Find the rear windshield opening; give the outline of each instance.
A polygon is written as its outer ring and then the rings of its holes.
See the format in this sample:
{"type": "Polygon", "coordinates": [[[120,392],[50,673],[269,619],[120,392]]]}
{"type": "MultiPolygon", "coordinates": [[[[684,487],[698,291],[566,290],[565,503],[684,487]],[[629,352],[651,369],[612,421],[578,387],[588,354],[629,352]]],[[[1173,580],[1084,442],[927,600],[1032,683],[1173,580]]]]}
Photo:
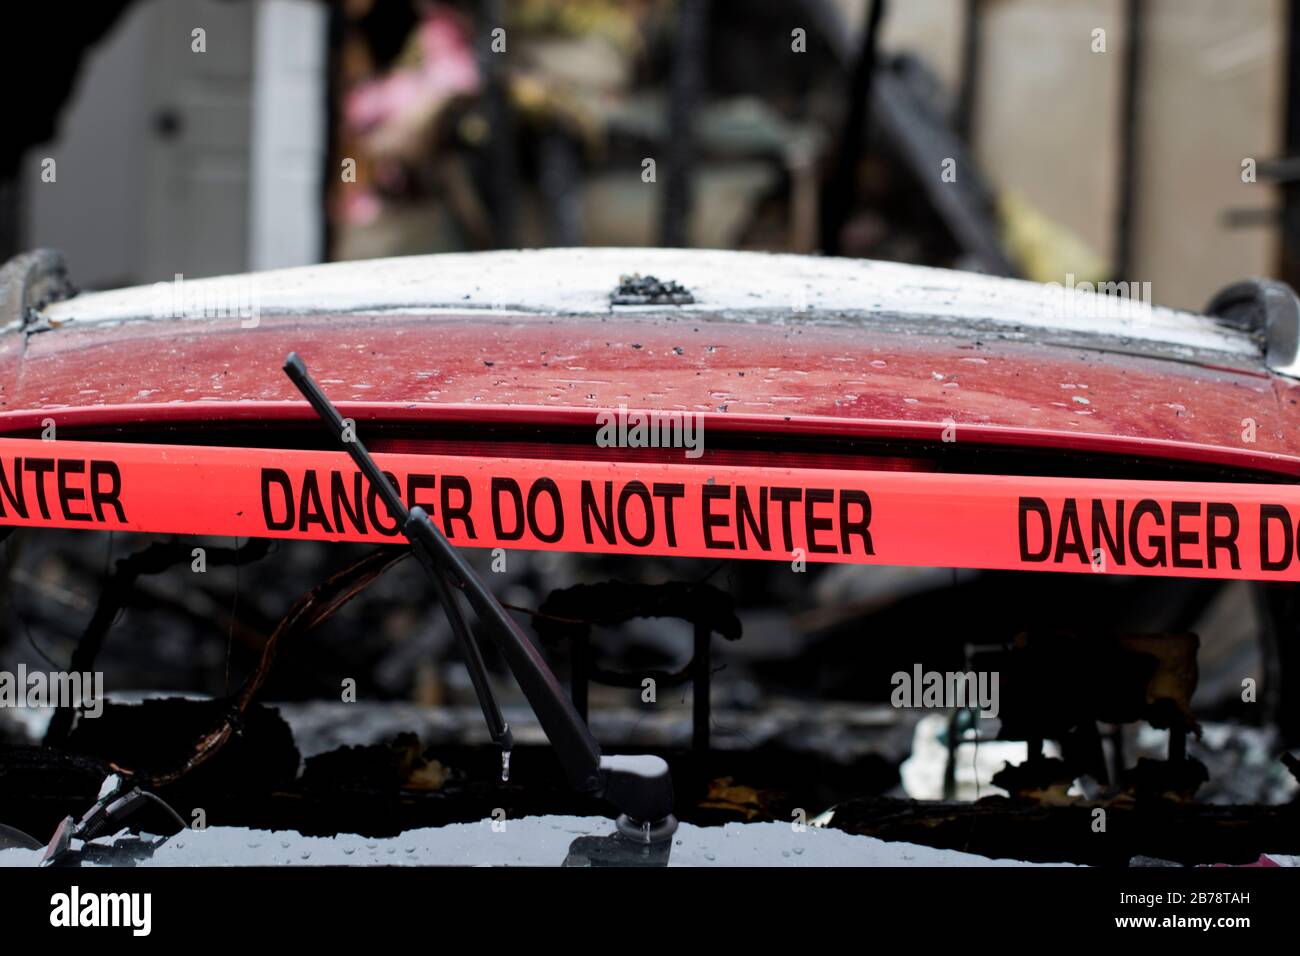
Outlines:
{"type": "MultiPolygon", "coordinates": [[[[1140,857],[1187,863],[1251,862],[1264,852],[1300,854],[1300,843],[1275,808],[1295,798],[1298,780],[1278,757],[1300,737],[1295,651],[1288,648],[1298,612],[1293,585],[1233,581],[473,550],[464,553],[551,663],[606,752],[662,754],[670,761],[680,819],[702,826],[762,823],[814,826],[996,858],[1122,865],[1140,857]]],[[[249,688],[256,688],[221,753],[157,789],[182,816],[200,806],[209,825],[390,836],[414,828],[536,814],[609,815],[608,805],[573,793],[526,702],[495,650],[485,645],[485,658],[517,743],[506,783],[452,633],[416,561],[400,559],[328,620],[280,640],[269,662],[263,650],[295,600],[376,550],[362,545],[87,534],[26,530],[5,544],[2,668],[10,674],[79,670],[102,682],[102,712],[94,718],[41,707],[0,708],[0,772],[27,784],[0,792],[0,822],[42,835],[93,799],[108,764],[154,774],[181,766],[249,688]]]]}

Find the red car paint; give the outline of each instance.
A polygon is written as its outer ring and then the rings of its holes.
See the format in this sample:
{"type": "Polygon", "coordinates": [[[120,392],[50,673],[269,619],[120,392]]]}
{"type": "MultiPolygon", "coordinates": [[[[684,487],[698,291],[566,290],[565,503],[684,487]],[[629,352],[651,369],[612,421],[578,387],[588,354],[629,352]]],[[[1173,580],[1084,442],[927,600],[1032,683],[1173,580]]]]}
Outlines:
{"type": "Polygon", "coordinates": [[[0,434],[30,432],[50,417],[63,429],[136,423],[293,421],[314,417],[280,370],[286,352],[298,350],[345,415],[361,420],[592,425],[596,410],[626,407],[703,412],[706,429],[806,435],[940,439],[945,425],[955,425],[957,441],[1078,451],[1112,452],[1253,470],[1286,477],[1300,476],[1300,384],[1259,369],[1206,367],[1189,362],[981,335],[922,334],[828,325],[796,318],[785,324],[709,321],[692,314],[635,313],[568,316],[480,314],[263,316],[257,328],[241,328],[238,319],[175,319],[81,325],[0,337],[0,434]]]}

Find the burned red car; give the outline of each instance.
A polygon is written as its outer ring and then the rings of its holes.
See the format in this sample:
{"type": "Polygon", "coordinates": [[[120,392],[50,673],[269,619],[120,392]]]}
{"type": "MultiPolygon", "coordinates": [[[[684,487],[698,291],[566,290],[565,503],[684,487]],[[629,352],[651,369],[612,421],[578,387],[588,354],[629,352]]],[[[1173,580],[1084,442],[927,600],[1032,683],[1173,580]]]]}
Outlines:
{"type": "MultiPolygon", "coordinates": [[[[55,707],[36,748],[10,745],[6,775],[62,775],[59,792],[0,798],[0,822],[50,841],[46,858],[87,847],[128,809],[170,816],[149,832],[167,832],[200,808],[212,833],[244,826],[342,838],[560,814],[595,821],[568,860],[601,859],[605,836],[660,853],[719,824],[802,826],[867,842],[819,850],[867,859],[896,843],[1026,861],[1236,863],[1300,853],[1286,749],[1300,734],[1294,653],[1300,508],[1300,304],[1287,286],[1258,280],[1226,289],[1200,315],[1153,307],[1139,297],[877,262],[728,252],[598,249],[444,255],[339,264],[76,295],[58,257],[40,252],[9,263],[0,295],[0,522],[11,541],[49,537],[84,552],[103,539],[144,542],[116,563],[86,627],[66,635],[75,672],[89,672],[126,637],[109,630],[122,609],[159,644],[176,641],[142,623],[150,610],[183,618],[208,660],[194,685],[119,660],[120,676],[208,697],[110,701],[101,722],[55,707]],[[463,739],[353,737],[313,726],[319,744],[303,747],[307,702],[332,683],[375,709],[468,710],[463,739]],[[363,654],[339,632],[354,600],[412,551],[420,560],[381,616],[356,618],[390,636],[363,654]],[[152,575],[195,581],[199,563],[243,570],[232,596],[266,622],[215,609],[232,595],[141,588],[152,575]],[[425,660],[400,649],[442,607],[450,629],[425,660]],[[300,552],[296,574],[329,572],[273,610],[274,597],[300,552]],[[1086,820],[1100,806],[1114,821],[1107,841],[1089,841],[1086,820]],[[278,659],[291,645],[298,682],[276,684],[278,659]],[[225,648],[226,687],[214,689],[213,646],[225,648]],[[418,677],[436,657],[440,679],[418,677]],[[153,744],[141,730],[169,724],[153,744]]],[[[49,558],[45,577],[10,558],[10,593],[92,574],[49,558]]]]}

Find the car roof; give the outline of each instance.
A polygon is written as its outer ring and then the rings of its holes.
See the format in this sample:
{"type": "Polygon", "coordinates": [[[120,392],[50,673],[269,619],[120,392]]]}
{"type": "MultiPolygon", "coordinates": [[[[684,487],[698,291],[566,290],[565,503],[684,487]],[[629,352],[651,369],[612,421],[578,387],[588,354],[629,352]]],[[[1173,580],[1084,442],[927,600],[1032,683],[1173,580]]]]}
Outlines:
{"type": "Polygon", "coordinates": [[[1071,277],[1049,285],[966,272],[879,261],[734,251],[624,248],[575,248],[430,255],[353,261],[201,279],[191,279],[82,295],[48,306],[43,312],[51,326],[147,320],[164,321],[175,287],[205,303],[255,306],[261,315],[438,311],[501,311],[547,315],[589,315],[636,310],[740,321],[787,320],[816,325],[906,322],[931,328],[954,323],[962,332],[978,326],[1010,334],[1056,334],[1124,342],[1131,350],[1177,358],[1211,355],[1259,361],[1261,345],[1248,334],[1207,316],[1097,295],[1071,277]],[[685,286],[695,301],[684,305],[611,305],[611,296],[622,276],[649,275],[685,286]]]}
{"type": "Polygon", "coordinates": [[[49,417],[63,426],[304,420],[312,414],[280,371],[285,354],[299,351],[333,399],[356,420],[591,425],[595,411],[620,407],[696,412],[715,430],[937,441],[949,425],[959,427],[958,440],[1192,460],[1300,475],[1300,385],[1267,370],[1255,337],[1208,317],[1155,307],[1116,311],[1085,293],[1061,301],[1062,290],[1026,282],[889,263],[753,253],[635,249],[565,249],[427,256],[350,262],[80,295],[45,307],[11,335],[0,335],[0,434],[38,428],[49,417]],[[639,274],[681,284],[695,300],[685,305],[612,305],[611,296],[623,276],[639,274]],[[201,311],[215,304],[232,310],[216,316],[201,311]]]}

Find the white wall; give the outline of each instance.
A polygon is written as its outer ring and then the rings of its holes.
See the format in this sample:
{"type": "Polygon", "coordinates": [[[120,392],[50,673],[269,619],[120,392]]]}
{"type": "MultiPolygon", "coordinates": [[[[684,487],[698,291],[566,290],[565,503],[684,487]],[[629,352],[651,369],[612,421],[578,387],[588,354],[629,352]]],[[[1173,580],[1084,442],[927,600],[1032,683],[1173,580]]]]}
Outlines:
{"type": "Polygon", "coordinates": [[[265,0],[258,4],[255,24],[251,218],[249,235],[250,267],[259,270],[319,262],[323,244],[322,174],[326,144],[327,14],[324,4],[311,0],[265,0]]]}
{"type": "Polygon", "coordinates": [[[67,254],[74,280],[85,289],[169,280],[177,273],[194,277],[319,261],[323,220],[320,180],[325,142],[326,10],[315,0],[254,0],[232,3],[215,0],[152,0],[134,5],[87,59],[60,120],[56,141],[33,148],[24,165],[25,245],[59,247],[67,254]],[[41,159],[55,158],[57,181],[41,182],[41,159]],[[177,121],[175,136],[159,133],[159,119],[170,114],[177,121]],[[206,52],[193,50],[192,30],[206,30],[206,52]]]}

